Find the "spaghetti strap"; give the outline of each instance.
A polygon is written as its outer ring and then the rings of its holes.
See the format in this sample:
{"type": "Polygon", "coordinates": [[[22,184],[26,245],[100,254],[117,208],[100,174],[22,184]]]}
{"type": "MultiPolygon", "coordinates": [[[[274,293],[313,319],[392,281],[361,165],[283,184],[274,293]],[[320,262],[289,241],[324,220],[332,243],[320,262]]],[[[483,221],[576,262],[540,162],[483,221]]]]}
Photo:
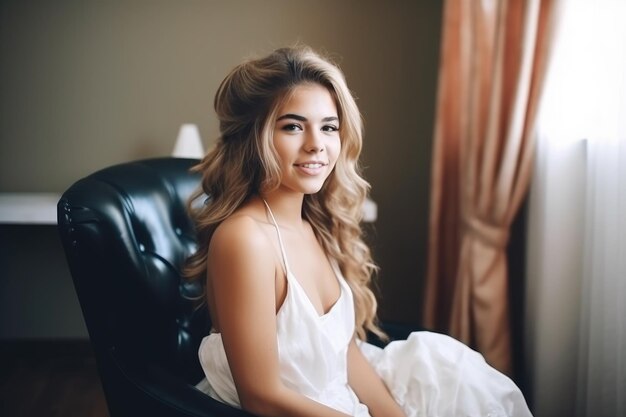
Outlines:
{"type": "Polygon", "coordinates": [[[267,209],[273,223],[276,229],[280,248],[284,264],[286,276],[289,277],[290,269],[288,264],[287,257],[282,238],[278,225],[271,209],[269,205],[264,198],[262,199],[267,209]]]}

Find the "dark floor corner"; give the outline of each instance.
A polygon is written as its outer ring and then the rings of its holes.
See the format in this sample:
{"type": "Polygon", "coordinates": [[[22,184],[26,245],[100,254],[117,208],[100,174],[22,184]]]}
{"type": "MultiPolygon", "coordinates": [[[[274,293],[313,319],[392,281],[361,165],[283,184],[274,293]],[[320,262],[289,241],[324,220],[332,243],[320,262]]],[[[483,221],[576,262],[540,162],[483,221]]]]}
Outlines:
{"type": "Polygon", "coordinates": [[[0,340],[0,415],[8,417],[108,417],[108,412],[91,345],[85,340],[28,340],[12,341],[0,340]]]}

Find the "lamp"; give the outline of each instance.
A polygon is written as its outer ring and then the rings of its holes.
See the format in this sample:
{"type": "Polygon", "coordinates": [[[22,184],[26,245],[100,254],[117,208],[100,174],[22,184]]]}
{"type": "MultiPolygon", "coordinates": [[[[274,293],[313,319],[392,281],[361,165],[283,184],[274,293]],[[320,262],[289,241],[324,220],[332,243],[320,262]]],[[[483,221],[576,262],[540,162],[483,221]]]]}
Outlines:
{"type": "Polygon", "coordinates": [[[200,159],[204,157],[204,150],[197,125],[189,123],[181,125],[173,151],[171,156],[178,158],[189,158],[200,159]]]}

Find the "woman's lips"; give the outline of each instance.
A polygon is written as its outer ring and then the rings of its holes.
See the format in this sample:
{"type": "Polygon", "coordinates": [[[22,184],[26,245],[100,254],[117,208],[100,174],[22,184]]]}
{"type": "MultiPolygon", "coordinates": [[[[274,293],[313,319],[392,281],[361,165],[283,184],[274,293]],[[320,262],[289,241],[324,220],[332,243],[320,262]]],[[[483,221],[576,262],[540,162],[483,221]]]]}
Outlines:
{"type": "Polygon", "coordinates": [[[329,164],[322,162],[305,162],[303,163],[298,163],[293,165],[300,171],[308,175],[316,175],[322,172],[323,168],[329,164]]]}

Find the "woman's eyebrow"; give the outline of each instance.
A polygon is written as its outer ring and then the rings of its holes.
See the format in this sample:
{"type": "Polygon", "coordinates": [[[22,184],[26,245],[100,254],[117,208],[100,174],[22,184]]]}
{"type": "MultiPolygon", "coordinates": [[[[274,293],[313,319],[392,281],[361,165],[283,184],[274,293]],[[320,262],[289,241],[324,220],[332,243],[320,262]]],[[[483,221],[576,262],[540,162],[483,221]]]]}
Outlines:
{"type": "Polygon", "coordinates": [[[285,114],[277,118],[277,122],[278,121],[286,119],[292,119],[304,122],[308,121],[306,120],[308,119],[303,116],[299,115],[290,113],[286,114],[285,114]]]}
{"type": "MultiPolygon", "coordinates": [[[[306,122],[309,120],[305,117],[297,114],[288,113],[281,116],[277,118],[277,122],[278,121],[286,119],[292,119],[297,120],[302,122],[306,122]]],[[[322,123],[323,122],[339,121],[338,117],[334,116],[330,116],[322,119],[322,123]]]]}

